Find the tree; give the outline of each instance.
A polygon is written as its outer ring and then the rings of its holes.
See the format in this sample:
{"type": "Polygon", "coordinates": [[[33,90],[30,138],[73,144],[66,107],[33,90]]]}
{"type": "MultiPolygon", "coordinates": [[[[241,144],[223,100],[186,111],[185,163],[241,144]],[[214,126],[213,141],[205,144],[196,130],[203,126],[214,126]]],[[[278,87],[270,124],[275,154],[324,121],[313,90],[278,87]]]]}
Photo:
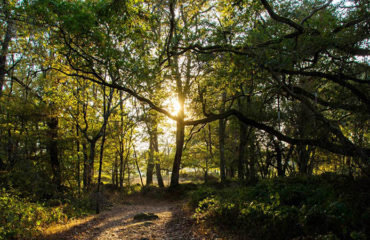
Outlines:
{"type": "MultiPolygon", "coordinates": [[[[139,4],[111,2],[68,2],[51,1],[47,4],[36,1],[34,8],[39,10],[39,19],[51,27],[54,46],[64,55],[69,66],[56,66],[57,70],[67,75],[81,78],[128,93],[154,110],[167,116],[177,122],[176,148],[171,185],[177,186],[185,135],[185,126],[202,124],[234,116],[245,125],[257,129],[258,134],[272,135],[279,141],[298,146],[295,150],[301,153],[301,163],[305,163],[304,149],[309,146],[334,153],[349,156],[367,173],[369,150],[368,141],[355,142],[347,132],[357,131],[352,127],[341,123],[349,121],[348,114],[353,114],[362,119],[368,119],[369,100],[367,94],[369,88],[367,76],[368,64],[358,56],[367,56],[369,52],[363,46],[368,37],[368,4],[361,1],[351,2],[349,8],[343,8],[343,3],[322,2],[322,6],[311,0],[295,4],[295,8],[289,8],[291,1],[273,2],[263,0],[223,3],[169,1],[168,6],[154,1],[139,4]],[[258,81],[262,97],[268,99],[265,106],[276,109],[276,102],[271,97],[287,103],[299,102],[306,108],[305,112],[313,116],[317,129],[307,125],[306,129],[313,130],[308,134],[297,134],[289,129],[287,121],[278,121],[267,115],[260,118],[247,114],[233,105],[228,110],[212,108],[210,102],[203,108],[204,118],[196,119],[185,119],[185,99],[194,100],[198,97],[194,86],[207,76],[206,65],[226,53],[230,54],[230,58],[239,62],[238,70],[251,75],[235,81],[258,81]],[[162,107],[162,101],[156,102],[145,87],[152,84],[169,83],[168,91],[175,91],[182,110],[175,116],[162,107]],[[165,78],[158,78],[162,65],[168,74],[165,78]],[[308,88],[301,84],[307,81],[311,83],[308,88]],[[346,12],[340,16],[342,10],[346,12]]],[[[245,97],[237,94],[240,83],[227,90],[241,102],[245,97]]],[[[257,147],[251,139],[250,152],[253,157],[257,147]]],[[[252,172],[256,161],[251,158],[248,167],[252,172]]],[[[241,158],[240,177],[245,162],[241,158]]],[[[216,99],[210,95],[202,98],[216,99]]],[[[270,139],[265,136],[259,139],[270,139]]]]}

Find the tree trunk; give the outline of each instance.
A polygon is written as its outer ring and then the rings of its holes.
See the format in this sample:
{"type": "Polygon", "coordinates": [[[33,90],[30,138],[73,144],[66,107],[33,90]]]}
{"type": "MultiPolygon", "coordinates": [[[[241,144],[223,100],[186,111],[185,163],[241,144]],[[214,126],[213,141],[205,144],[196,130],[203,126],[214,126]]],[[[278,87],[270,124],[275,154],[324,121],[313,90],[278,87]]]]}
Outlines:
{"type": "Polygon", "coordinates": [[[100,149],[99,167],[98,178],[97,188],[96,205],[96,214],[99,214],[100,212],[100,190],[101,178],[102,166],[103,160],[104,146],[106,134],[106,125],[105,125],[103,130],[103,134],[100,149]]]}
{"type": "Polygon", "coordinates": [[[2,95],[2,91],[5,80],[5,75],[7,71],[7,56],[9,49],[9,45],[12,37],[13,27],[14,27],[13,20],[10,20],[10,12],[9,5],[8,1],[5,0],[3,4],[4,11],[5,17],[7,24],[7,26],[4,37],[1,41],[1,45],[0,66],[0,98],[2,95]]]}
{"type": "Polygon", "coordinates": [[[60,189],[61,187],[61,173],[60,164],[58,156],[58,119],[57,117],[53,117],[49,119],[48,118],[47,125],[49,129],[48,132],[48,137],[49,141],[47,147],[48,153],[49,151],[50,162],[53,174],[53,183],[56,184],[57,188],[60,189]]]}
{"type": "MultiPolygon", "coordinates": [[[[314,119],[313,114],[311,111],[305,104],[301,102],[298,107],[297,118],[297,134],[299,138],[308,138],[311,134],[312,130],[315,126],[311,123],[315,123],[315,117],[314,119]]],[[[302,145],[297,145],[298,160],[298,164],[299,172],[302,175],[308,175],[309,173],[309,167],[310,153],[311,151],[309,146],[300,144],[302,145]]],[[[305,82],[301,82],[302,85],[305,82]]]]}
{"type": "Polygon", "coordinates": [[[256,172],[255,168],[256,160],[256,153],[254,140],[255,140],[254,134],[252,128],[252,141],[250,143],[250,152],[249,169],[249,176],[248,180],[252,182],[254,182],[256,179],[256,172]]]}
{"type": "Polygon", "coordinates": [[[247,133],[247,128],[244,123],[240,122],[239,123],[240,132],[239,139],[239,146],[238,165],[238,178],[239,180],[243,180],[244,176],[244,172],[245,154],[245,148],[247,141],[247,137],[246,139],[247,133]]]}
{"type": "MultiPolygon", "coordinates": [[[[226,180],[225,158],[225,138],[226,120],[224,119],[220,119],[219,122],[219,141],[220,161],[220,171],[221,181],[223,184],[226,180]]],[[[223,113],[225,110],[226,92],[225,90],[222,94],[222,103],[220,113],[223,113]]]]}
{"type": "Polygon", "coordinates": [[[155,166],[156,170],[156,174],[158,185],[160,188],[164,188],[164,183],[163,178],[161,172],[161,167],[160,163],[156,163],[155,166]]]}
{"type": "Polygon", "coordinates": [[[308,167],[309,155],[309,151],[306,150],[306,145],[299,145],[297,146],[298,156],[298,163],[299,173],[302,175],[307,175],[308,173],[308,167]]]}
{"type": "Polygon", "coordinates": [[[225,162],[225,128],[226,122],[224,119],[220,119],[219,122],[219,142],[220,160],[220,171],[221,181],[222,183],[226,181],[226,177],[225,162]]]}
{"type": "Polygon", "coordinates": [[[12,156],[13,144],[11,132],[10,126],[8,129],[8,133],[7,150],[7,159],[8,165],[12,168],[14,165],[13,157],[12,156]]]}
{"type": "Polygon", "coordinates": [[[133,145],[134,155],[135,163],[138,171],[141,183],[141,186],[144,186],[142,178],[142,176],[139,166],[137,159],[136,151],[133,145]]]}
{"type": "Polygon", "coordinates": [[[274,140],[273,142],[275,149],[276,154],[277,170],[278,176],[281,177],[285,176],[285,171],[283,167],[282,160],[282,153],[281,149],[280,142],[278,142],[274,140]]]}
{"type": "Polygon", "coordinates": [[[112,171],[111,180],[112,186],[113,184],[116,188],[117,186],[115,181],[116,177],[115,177],[117,165],[118,158],[117,160],[117,156],[116,154],[115,159],[112,165],[112,171]]]}
{"type": "Polygon", "coordinates": [[[153,134],[151,130],[150,131],[149,136],[150,134],[149,141],[149,156],[147,164],[146,182],[146,186],[152,185],[153,183],[153,179],[154,161],[154,143],[153,134]]]}
{"type": "Polygon", "coordinates": [[[185,125],[183,124],[184,116],[184,106],[185,98],[182,93],[178,93],[178,102],[180,106],[180,109],[178,113],[178,118],[182,120],[182,121],[177,121],[176,126],[177,124],[176,137],[176,151],[174,160],[173,165],[171,179],[170,187],[174,187],[178,186],[179,182],[179,174],[183,149],[185,133],[185,125]]]}
{"type": "Polygon", "coordinates": [[[213,159],[212,143],[212,139],[211,126],[212,125],[208,124],[208,136],[207,136],[205,131],[204,130],[205,135],[205,139],[207,148],[207,151],[209,151],[209,156],[211,157],[206,156],[205,161],[204,181],[206,183],[208,182],[208,178],[209,164],[209,160],[213,159]]]}
{"type": "Polygon", "coordinates": [[[205,163],[206,165],[204,171],[204,183],[208,183],[208,158],[206,157],[205,163]]]}
{"type": "MultiPolygon", "coordinates": [[[[124,137],[124,132],[123,128],[124,124],[123,115],[123,94],[121,90],[120,93],[120,104],[119,102],[120,108],[120,134],[119,141],[120,147],[119,145],[120,160],[119,183],[119,188],[123,188],[124,170],[124,156],[123,158],[124,151],[124,147],[123,143],[124,137]]],[[[117,184],[118,186],[118,181],[117,184]]]]}
{"type": "Polygon", "coordinates": [[[87,178],[86,183],[86,188],[89,189],[91,188],[92,180],[93,182],[94,172],[94,167],[95,151],[96,139],[89,141],[90,145],[90,152],[87,164],[86,175],[87,178]]]}
{"type": "Polygon", "coordinates": [[[286,172],[289,165],[289,162],[294,150],[294,145],[290,145],[288,152],[285,157],[285,159],[283,169],[284,173],[286,172]]]}
{"type": "Polygon", "coordinates": [[[129,163],[127,159],[125,163],[126,164],[127,172],[127,182],[128,186],[131,186],[131,173],[129,163]]]}
{"type": "Polygon", "coordinates": [[[79,132],[77,125],[76,128],[76,137],[77,135],[76,141],[76,145],[77,159],[76,168],[77,174],[76,178],[78,187],[78,192],[80,192],[81,188],[80,170],[80,153],[79,155],[80,149],[79,132]]]}
{"type": "MultiPolygon", "coordinates": [[[[120,149],[120,163],[119,167],[120,165],[119,174],[119,188],[123,188],[124,172],[124,162],[123,151],[123,147],[121,151],[120,149]]],[[[117,184],[118,186],[118,183],[117,184]]]]}
{"type": "Polygon", "coordinates": [[[176,140],[176,151],[174,160],[173,165],[171,179],[170,187],[176,187],[179,183],[179,174],[183,149],[184,139],[184,133],[185,127],[183,123],[178,121],[177,123],[176,140]]]}
{"type": "Polygon", "coordinates": [[[160,188],[164,188],[164,184],[163,179],[161,173],[160,161],[158,157],[159,150],[158,137],[157,125],[156,125],[153,132],[153,140],[154,146],[153,144],[155,156],[155,162],[156,174],[158,185],[160,188]]]}
{"type": "Polygon", "coordinates": [[[84,160],[83,165],[83,185],[85,190],[87,189],[88,183],[88,161],[87,146],[86,141],[83,141],[82,145],[83,151],[84,160]]]}
{"type": "MultiPolygon", "coordinates": [[[[115,179],[116,187],[118,188],[120,187],[119,183],[120,184],[119,180],[118,167],[118,161],[116,162],[115,175],[115,179]]],[[[122,171],[121,170],[122,174],[122,184],[123,186],[124,172],[124,167],[122,171]]]]}

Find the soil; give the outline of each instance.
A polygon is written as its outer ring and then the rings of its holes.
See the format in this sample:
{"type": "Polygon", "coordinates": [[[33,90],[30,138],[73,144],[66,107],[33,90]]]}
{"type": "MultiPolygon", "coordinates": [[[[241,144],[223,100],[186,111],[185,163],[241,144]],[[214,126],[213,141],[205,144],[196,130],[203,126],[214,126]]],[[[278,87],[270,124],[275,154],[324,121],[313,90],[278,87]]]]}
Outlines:
{"type": "Polygon", "coordinates": [[[52,227],[44,231],[44,238],[49,240],[53,239],[84,240],[114,240],[118,239],[153,240],[202,240],[215,239],[220,240],[224,238],[219,238],[212,233],[200,229],[196,224],[190,213],[184,209],[184,202],[178,201],[174,201],[154,200],[146,198],[134,199],[127,203],[115,205],[109,210],[104,211],[100,214],[91,216],[66,224],[52,227]],[[134,216],[140,213],[151,213],[158,215],[158,219],[147,221],[140,221],[134,220],[134,216]]]}

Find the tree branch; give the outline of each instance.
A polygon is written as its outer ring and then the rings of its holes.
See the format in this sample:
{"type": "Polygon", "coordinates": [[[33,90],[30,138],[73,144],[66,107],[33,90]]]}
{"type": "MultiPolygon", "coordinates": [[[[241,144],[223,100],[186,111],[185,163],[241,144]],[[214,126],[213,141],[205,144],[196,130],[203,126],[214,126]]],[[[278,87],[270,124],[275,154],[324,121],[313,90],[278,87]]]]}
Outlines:
{"type": "Polygon", "coordinates": [[[334,0],[329,0],[329,1],[321,6],[320,6],[316,8],[307,16],[302,20],[300,24],[302,25],[316,13],[321,10],[326,8],[326,7],[330,5],[330,3],[334,0]]]}
{"type": "Polygon", "coordinates": [[[266,0],[261,0],[261,2],[265,8],[268,12],[271,18],[279,22],[284,23],[292,27],[298,31],[299,32],[304,32],[304,28],[302,26],[287,18],[283,17],[280,16],[275,13],[272,8],[266,0]]]}

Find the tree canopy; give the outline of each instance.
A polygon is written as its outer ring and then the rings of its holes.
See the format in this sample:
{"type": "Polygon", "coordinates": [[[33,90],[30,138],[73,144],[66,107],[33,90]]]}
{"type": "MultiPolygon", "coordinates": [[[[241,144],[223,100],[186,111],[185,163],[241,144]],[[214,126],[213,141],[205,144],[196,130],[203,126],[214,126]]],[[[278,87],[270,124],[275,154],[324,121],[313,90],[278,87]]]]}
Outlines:
{"type": "Polygon", "coordinates": [[[357,174],[369,175],[369,114],[370,110],[369,47],[369,3],[365,1],[265,1],[183,1],[179,0],[97,1],[28,0],[24,1],[2,1],[1,6],[1,60],[0,64],[1,136],[0,168],[9,172],[22,172],[23,163],[37,171],[46,174],[59,189],[63,186],[80,185],[81,178],[87,189],[94,181],[96,156],[100,155],[99,169],[111,177],[112,183],[123,186],[124,172],[138,168],[141,177],[140,166],[147,161],[147,177],[152,175],[155,167],[158,179],[162,179],[160,163],[171,171],[171,187],[179,184],[180,170],[186,166],[203,169],[207,176],[209,169],[217,169],[223,181],[237,173],[240,179],[252,179],[298,171],[303,174],[311,174],[326,166],[339,166],[357,174]],[[175,136],[172,145],[160,139],[175,136]],[[148,142],[148,149],[139,146],[139,142],[148,142]],[[140,153],[147,157],[146,161],[138,159],[140,153]],[[171,129],[167,126],[176,123],[176,130],[171,129]],[[94,153],[99,145],[100,153],[94,153]],[[348,165],[340,159],[347,159],[348,165]]]}

